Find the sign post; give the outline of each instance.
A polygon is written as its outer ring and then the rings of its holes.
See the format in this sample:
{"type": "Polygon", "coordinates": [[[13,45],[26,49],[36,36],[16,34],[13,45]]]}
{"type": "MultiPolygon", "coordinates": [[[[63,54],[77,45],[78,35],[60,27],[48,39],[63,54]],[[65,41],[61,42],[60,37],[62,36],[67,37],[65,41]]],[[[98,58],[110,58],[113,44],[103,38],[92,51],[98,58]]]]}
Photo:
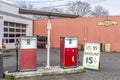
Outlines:
{"type": "Polygon", "coordinates": [[[48,36],[47,43],[47,64],[45,68],[47,69],[51,69],[50,62],[50,30],[52,27],[51,23],[50,22],[50,17],[48,20],[47,26],[48,34],[47,38],[48,36]]]}
{"type": "Polygon", "coordinates": [[[0,79],[4,78],[3,77],[4,72],[3,65],[3,54],[4,53],[0,52],[0,79]]]}
{"type": "Polygon", "coordinates": [[[18,67],[19,69],[19,67],[18,60],[19,62],[18,57],[18,52],[19,46],[18,48],[19,44],[19,41],[17,40],[15,44],[16,50],[16,71],[19,71],[18,67]]]}
{"type": "Polygon", "coordinates": [[[83,67],[88,69],[99,70],[99,65],[100,67],[99,63],[100,65],[100,43],[85,43],[84,55],[83,60],[83,67]]]}

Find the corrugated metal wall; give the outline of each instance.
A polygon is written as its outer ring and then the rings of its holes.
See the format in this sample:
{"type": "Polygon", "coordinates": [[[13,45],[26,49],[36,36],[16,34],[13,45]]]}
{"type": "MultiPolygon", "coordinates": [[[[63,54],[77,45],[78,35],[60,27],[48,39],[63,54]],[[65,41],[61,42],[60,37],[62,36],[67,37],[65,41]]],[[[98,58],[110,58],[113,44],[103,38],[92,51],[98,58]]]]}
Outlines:
{"type": "MultiPolygon", "coordinates": [[[[52,47],[56,47],[59,48],[60,46],[60,36],[77,36],[79,40],[79,44],[83,44],[83,46],[85,41],[88,42],[95,42],[102,43],[103,47],[102,45],[102,50],[104,50],[104,47],[105,43],[110,43],[111,45],[111,50],[114,51],[120,51],[120,17],[118,16],[112,16],[110,17],[100,17],[84,18],[68,19],[65,18],[61,19],[52,19],[51,21],[52,25],[51,34],[51,45],[52,47]],[[108,19],[113,21],[117,21],[118,25],[114,25],[109,27],[101,26],[97,25],[99,24],[97,23],[105,20],[108,19]]],[[[40,35],[47,36],[47,30],[46,26],[47,20],[34,20],[34,35],[40,35]]]]}

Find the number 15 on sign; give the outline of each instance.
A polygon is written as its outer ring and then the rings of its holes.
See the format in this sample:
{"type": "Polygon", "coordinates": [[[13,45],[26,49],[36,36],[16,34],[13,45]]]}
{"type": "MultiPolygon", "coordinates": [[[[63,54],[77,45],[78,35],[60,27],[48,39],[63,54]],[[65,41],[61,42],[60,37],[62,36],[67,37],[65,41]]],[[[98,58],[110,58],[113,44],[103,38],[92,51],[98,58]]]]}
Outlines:
{"type": "Polygon", "coordinates": [[[83,65],[85,68],[98,70],[99,68],[99,57],[97,56],[91,56],[88,55],[84,56],[84,57],[83,61],[84,59],[83,64],[83,65]]]}

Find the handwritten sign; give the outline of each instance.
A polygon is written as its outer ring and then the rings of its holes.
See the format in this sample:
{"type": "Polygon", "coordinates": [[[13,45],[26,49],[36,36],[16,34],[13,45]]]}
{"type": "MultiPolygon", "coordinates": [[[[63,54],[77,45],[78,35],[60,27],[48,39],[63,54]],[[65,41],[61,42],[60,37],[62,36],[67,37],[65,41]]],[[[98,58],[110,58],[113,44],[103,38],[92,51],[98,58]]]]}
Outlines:
{"type": "Polygon", "coordinates": [[[85,68],[92,69],[99,70],[100,56],[100,44],[98,43],[85,43],[84,55],[83,60],[83,67],[85,68]]]}

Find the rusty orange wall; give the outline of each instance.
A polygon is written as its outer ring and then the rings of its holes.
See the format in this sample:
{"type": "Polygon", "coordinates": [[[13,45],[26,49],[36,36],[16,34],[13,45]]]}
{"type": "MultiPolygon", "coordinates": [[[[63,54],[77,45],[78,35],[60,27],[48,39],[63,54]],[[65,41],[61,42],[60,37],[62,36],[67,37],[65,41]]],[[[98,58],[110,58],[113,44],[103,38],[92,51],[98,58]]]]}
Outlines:
{"type": "MultiPolygon", "coordinates": [[[[67,36],[77,36],[78,38],[78,40],[80,44],[84,44],[85,37],[86,37],[86,41],[89,42],[95,42],[102,43],[104,45],[106,43],[110,43],[112,46],[112,51],[120,51],[120,17],[118,16],[114,17],[116,16],[110,16],[112,17],[108,17],[108,19],[115,21],[119,22],[118,23],[118,25],[109,27],[102,26],[98,26],[97,23],[106,19],[107,17],[101,17],[85,18],[68,19],[65,18],[61,19],[52,19],[51,21],[52,25],[51,34],[51,45],[52,47],[56,47],[59,48],[60,46],[60,37],[67,36]]],[[[34,35],[42,35],[47,36],[47,30],[46,26],[47,20],[34,20],[34,35]]],[[[104,51],[104,46],[102,47],[103,49],[104,51]]]]}

